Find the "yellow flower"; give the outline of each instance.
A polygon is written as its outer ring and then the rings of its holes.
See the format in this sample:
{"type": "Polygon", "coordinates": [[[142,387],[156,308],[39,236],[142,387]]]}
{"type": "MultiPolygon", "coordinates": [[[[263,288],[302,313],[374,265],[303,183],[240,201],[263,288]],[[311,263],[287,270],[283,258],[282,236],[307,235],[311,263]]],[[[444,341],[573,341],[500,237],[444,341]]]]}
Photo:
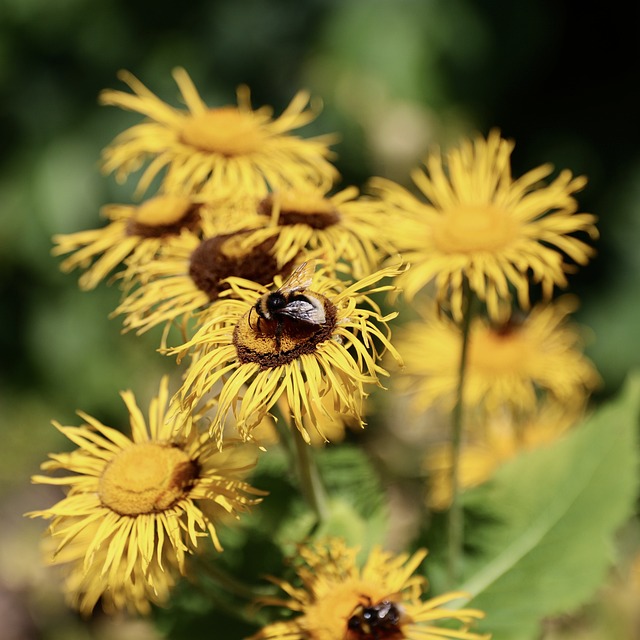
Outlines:
{"type": "Polygon", "coordinates": [[[241,479],[256,460],[240,442],[220,452],[206,435],[192,428],[187,435],[175,435],[175,422],[168,411],[168,379],[164,377],[157,396],[151,401],[146,422],[130,390],[121,394],[129,412],[132,438],[79,411],[85,424],[79,427],[53,425],[79,447],[70,453],[54,454],[41,467],[48,471],[68,471],[73,475],[55,476],[34,476],[33,482],[69,487],[67,496],[49,509],[32,512],[28,516],[52,519],[48,531],[49,541],[55,548],[49,560],[53,564],[65,566],[67,575],[65,587],[70,602],[84,614],[89,614],[99,599],[108,611],[126,609],[143,613],[149,612],[151,603],[165,603],[176,577],[185,571],[185,556],[195,550],[201,537],[210,537],[216,549],[222,551],[216,532],[217,523],[228,514],[236,516],[258,502],[254,496],[262,494],[241,479]]]}
{"type": "Polygon", "coordinates": [[[217,225],[219,232],[214,235],[201,235],[186,231],[162,248],[154,261],[132,265],[127,272],[128,280],[138,285],[128,292],[114,313],[125,315],[124,325],[127,330],[136,329],[140,334],[159,324],[167,323],[167,329],[174,320],[182,318],[183,324],[193,315],[206,309],[213,314],[212,305],[225,303],[230,290],[227,277],[242,278],[264,285],[271,284],[276,275],[289,275],[293,261],[278,266],[274,253],[274,238],[252,240],[252,232],[246,229],[238,222],[226,224],[228,232],[219,231],[225,225],[217,225]]]}
{"type": "MultiPolygon", "coordinates": [[[[566,318],[577,307],[575,298],[566,296],[553,303],[537,306],[521,321],[514,319],[498,326],[482,318],[473,319],[470,331],[464,391],[465,405],[483,408],[491,412],[505,406],[524,413],[535,409],[540,394],[546,394],[564,403],[582,404],[601,380],[591,362],[581,352],[581,340],[579,332],[566,318]]],[[[398,380],[399,387],[413,395],[415,408],[422,411],[435,403],[441,403],[447,408],[453,407],[458,381],[458,372],[462,339],[460,329],[449,319],[425,313],[425,320],[411,323],[404,327],[398,341],[400,353],[405,354],[406,369],[398,380]]]]}
{"type": "Polygon", "coordinates": [[[428,200],[423,203],[407,191],[388,180],[374,178],[372,185],[391,212],[397,214],[396,241],[403,256],[413,267],[397,282],[409,299],[430,282],[434,283],[438,300],[443,306],[449,304],[455,320],[461,319],[463,280],[467,280],[477,296],[486,302],[490,317],[498,319],[500,302],[511,300],[510,286],[515,288],[520,306],[528,309],[530,281],[540,285],[545,298],[550,299],[554,288],[567,286],[566,274],[573,266],[565,261],[566,256],[582,266],[593,256],[595,250],[572,234],[583,232],[596,239],[595,216],[576,212],[578,207],[573,194],[584,187],[586,180],[563,170],[549,185],[541,182],[553,172],[551,165],[543,165],[515,180],[511,178],[510,157],[514,145],[492,130],[486,140],[479,137],[449,152],[444,159],[436,152],[425,160],[426,172],[417,168],[411,177],[428,200]]]}
{"type": "Polygon", "coordinates": [[[261,229],[255,232],[255,237],[262,240],[272,237],[275,241],[274,251],[280,264],[284,264],[295,258],[303,250],[320,254],[327,263],[334,264],[344,261],[349,272],[356,278],[364,277],[377,269],[382,258],[398,252],[382,230],[390,228],[391,220],[372,198],[359,197],[357,188],[351,187],[329,196],[326,188],[307,188],[296,190],[280,190],[265,197],[259,202],[258,211],[268,217],[261,229]]]}
{"type": "MultiPolygon", "coordinates": [[[[482,423],[473,425],[469,432],[469,438],[463,445],[460,452],[458,480],[460,488],[464,490],[481,484],[490,479],[496,470],[505,462],[513,458],[521,452],[538,448],[553,442],[577,422],[580,412],[577,407],[569,407],[547,402],[536,412],[525,419],[517,419],[508,412],[502,412],[488,416],[482,423]]],[[[428,475],[428,488],[427,501],[430,507],[435,510],[443,510],[448,508],[451,502],[451,482],[452,448],[450,442],[432,445],[425,459],[425,469],[428,475]]]]}
{"type": "Polygon", "coordinates": [[[484,615],[479,610],[447,608],[448,604],[465,595],[458,592],[450,592],[432,599],[422,600],[427,581],[415,573],[427,554],[423,549],[413,554],[393,554],[374,547],[361,569],[356,560],[358,549],[350,548],[339,538],[330,538],[326,542],[299,548],[299,564],[295,570],[302,585],[298,587],[282,580],[272,579],[288,595],[286,599],[269,598],[264,600],[265,604],[285,607],[298,615],[285,621],[268,624],[250,640],[395,640],[432,640],[443,639],[474,640],[489,639],[489,635],[474,633],[469,627],[484,615]]]}
{"type": "MultiPolygon", "coordinates": [[[[215,414],[211,422],[211,433],[221,445],[224,419],[232,411],[239,432],[243,438],[250,439],[254,428],[281,397],[285,396],[293,421],[307,443],[310,437],[303,423],[305,415],[319,431],[323,422],[334,419],[336,414],[355,419],[362,426],[364,387],[368,384],[379,384],[379,376],[388,375],[378,361],[386,349],[398,360],[398,355],[390,343],[387,322],[398,314],[383,315],[368,294],[393,289],[391,285],[369,288],[383,278],[396,275],[400,270],[389,267],[346,287],[333,277],[317,278],[312,289],[309,284],[295,294],[296,303],[311,307],[322,316],[315,324],[284,316],[268,320],[257,315],[256,303],[269,293],[262,287],[236,288],[237,300],[228,300],[223,312],[206,321],[190,341],[168,352],[181,356],[191,353],[193,358],[180,393],[181,401],[189,412],[201,401],[215,405],[215,414]]],[[[290,277],[297,280],[304,271],[307,275],[313,270],[313,263],[304,263],[290,277]]],[[[326,441],[326,434],[319,434],[326,441]]]]}
{"type": "Polygon", "coordinates": [[[149,199],[140,205],[107,205],[102,212],[111,222],[103,228],[68,234],[60,234],[53,237],[54,244],[53,255],[73,254],[61,262],[62,271],[68,272],[79,267],[87,270],[79,279],[80,288],[87,290],[93,288],[127,258],[130,265],[145,264],[153,260],[160,247],[184,230],[199,230],[202,223],[202,205],[190,198],[172,195],[164,195],[149,199]]]}
{"type": "Polygon", "coordinates": [[[286,134],[307,124],[315,118],[313,110],[304,110],[310,98],[306,92],[299,92],[281,115],[273,120],[271,108],[263,107],[255,111],[251,108],[248,87],[238,88],[238,106],[210,108],[204,103],[185,70],[178,67],[172,72],[188,110],[176,109],[163,102],[130,73],[122,71],[119,76],[132,90],[134,94],[112,90],[104,90],[99,98],[103,104],[116,106],[145,115],[149,119],[121,133],[104,152],[104,171],[115,172],[120,182],[151,159],[138,184],[138,189],[144,192],[159,173],[166,168],[162,184],[164,190],[190,193],[220,191],[264,195],[270,190],[286,186],[300,187],[308,183],[330,186],[337,177],[337,172],[327,159],[330,154],[328,145],[333,143],[333,137],[302,138],[286,134]]]}

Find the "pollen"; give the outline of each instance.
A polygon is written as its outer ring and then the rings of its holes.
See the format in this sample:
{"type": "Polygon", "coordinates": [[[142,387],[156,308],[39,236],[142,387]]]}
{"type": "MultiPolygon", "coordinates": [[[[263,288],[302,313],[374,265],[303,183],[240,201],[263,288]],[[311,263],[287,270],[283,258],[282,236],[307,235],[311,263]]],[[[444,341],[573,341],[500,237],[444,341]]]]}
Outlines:
{"type": "Polygon", "coordinates": [[[145,442],[136,444],[121,451],[105,468],[99,482],[98,494],[103,505],[122,516],[135,516],[169,509],[185,495],[198,474],[197,464],[180,448],[159,443],[145,442]]]}
{"type": "Polygon", "coordinates": [[[256,363],[263,369],[276,367],[293,361],[305,354],[313,353],[318,345],[331,337],[337,321],[337,308],[328,298],[313,292],[308,292],[323,303],[325,314],[325,322],[320,325],[314,325],[290,318],[283,318],[279,320],[267,320],[258,317],[253,308],[241,318],[234,330],[233,341],[241,364],[256,363]],[[276,349],[276,335],[278,322],[282,322],[280,342],[280,349],[276,349]]]}
{"type": "Polygon", "coordinates": [[[139,206],[127,225],[127,235],[131,236],[156,237],[179,234],[182,229],[194,230],[198,225],[200,218],[199,210],[200,206],[185,197],[170,195],[163,195],[148,200],[139,206]]]}
{"type": "Polygon", "coordinates": [[[438,250],[447,254],[454,254],[458,253],[469,254],[483,251],[492,252],[508,247],[518,235],[519,229],[517,223],[509,213],[500,207],[489,204],[484,204],[479,206],[467,205],[459,205],[440,216],[438,222],[434,224],[433,235],[435,245],[438,250]]]}
{"type": "Polygon", "coordinates": [[[259,212],[270,217],[276,213],[279,225],[288,226],[298,224],[304,224],[314,229],[325,229],[340,222],[341,217],[335,206],[329,199],[321,197],[313,193],[293,192],[280,193],[275,196],[269,195],[259,203],[259,212]]]}
{"type": "Polygon", "coordinates": [[[260,123],[255,117],[248,113],[243,113],[233,107],[223,107],[206,110],[202,113],[189,117],[185,122],[179,136],[181,142],[202,151],[217,153],[227,157],[242,156],[252,154],[261,148],[264,142],[265,135],[260,127],[260,123]]]}

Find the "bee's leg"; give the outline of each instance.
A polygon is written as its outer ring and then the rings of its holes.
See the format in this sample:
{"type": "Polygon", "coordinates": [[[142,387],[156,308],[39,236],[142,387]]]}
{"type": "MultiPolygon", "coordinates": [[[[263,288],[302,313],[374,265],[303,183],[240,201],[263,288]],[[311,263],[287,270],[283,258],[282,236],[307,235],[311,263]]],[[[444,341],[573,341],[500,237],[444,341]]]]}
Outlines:
{"type": "Polygon", "coordinates": [[[255,314],[257,318],[256,324],[255,327],[251,324],[251,321],[252,313],[256,310],[252,307],[249,312],[249,318],[248,322],[251,329],[260,333],[262,333],[261,329],[260,328],[260,322],[261,318],[259,314],[256,312],[255,314]]]}
{"type": "Polygon", "coordinates": [[[275,334],[275,345],[276,351],[280,351],[281,338],[283,329],[283,323],[279,318],[276,325],[275,334]]]}

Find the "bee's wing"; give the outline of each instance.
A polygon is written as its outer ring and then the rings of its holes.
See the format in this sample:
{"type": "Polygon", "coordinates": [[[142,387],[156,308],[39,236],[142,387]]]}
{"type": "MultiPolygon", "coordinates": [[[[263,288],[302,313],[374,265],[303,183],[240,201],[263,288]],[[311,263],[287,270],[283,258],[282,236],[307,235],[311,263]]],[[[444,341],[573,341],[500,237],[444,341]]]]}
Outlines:
{"type": "Polygon", "coordinates": [[[311,301],[303,299],[289,301],[284,307],[278,311],[279,315],[287,316],[297,321],[318,325],[325,323],[325,313],[323,308],[320,303],[314,304],[311,301]]]}
{"type": "Polygon", "coordinates": [[[277,291],[284,293],[292,293],[302,291],[306,289],[311,285],[316,264],[316,261],[308,261],[299,265],[277,291]]]}

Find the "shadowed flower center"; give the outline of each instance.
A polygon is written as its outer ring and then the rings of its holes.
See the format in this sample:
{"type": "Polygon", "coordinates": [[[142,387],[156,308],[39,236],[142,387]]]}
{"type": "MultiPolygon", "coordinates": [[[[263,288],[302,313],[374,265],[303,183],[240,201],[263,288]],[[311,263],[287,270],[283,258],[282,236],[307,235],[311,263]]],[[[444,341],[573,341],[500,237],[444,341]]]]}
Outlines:
{"type": "Polygon", "coordinates": [[[271,238],[257,245],[247,248],[244,243],[248,233],[236,233],[219,235],[205,240],[193,251],[190,260],[189,274],[196,286],[207,295],[211,301],[217,299],[221,292],[229,288],[227,283],[221,282],[226,278],[233,276],[247,279],[262,285],[270,284],[276,275],[288,276],[294,259],[279,268],[272,250],[277,238],[271,238]]]}
{"type": "Polygon", "coordinates": [[[145,202],[137,208],[135,214],[129,221],[127,225],[127,234],[148,237],[160,237],[170,235],[178,235],[182,229],[194,230],[198,225],[200,218],[199,210],[200,206],[187,198],[168,195],[153,198],[145,202]]]}
{"type": "Polygon", "coordinates": [[[518,227],[514,220],[505,209],[489,204],[476,206],[470,205],[462,205],[447,211],[445,215],[441,215],[434,226],[433,235],[435,245],[441,252],[450,254],[500,250],[510,245],[517,236],[518,227]]]}
{"type": "Polygon", "coordinates": [[[314,324],[283,315],[275,317],[271,320],[261,318],[253,308],[240,319],[234,330],[233,341],[241,364],[257,363],[264,369],[276,367],[291,362],[303,355],[313,353],[319,343],[330,339],[337,320],[337,309],[329,299],[317,293],[309,291],[301,295],[311,297],[323,306],[325,318],[323,324],[314,324]]]}
{"type": "Polygon", "coordinates": [[[521,329],[511,327],[507,330],[484,330],[472,336],[469,346],[469,366],[476,371],[491,374],[515,374],[527,370],[531,358],[533,354],[533,345],[521,329]]]}
{"type": "Polygon", "coordinates": [[[106,467],[100,479],[98,493],[102,504],[120,515],[133,516],[166,510],[182,498],[198,474],[198,466],[183,450],[170,445],[149,442],[139,443],[121,451],[106,467]]]}
{"type": "MultiPolygon", "coordinates": [[[[324,229],[338,223],[340,219],[340,215],[330,200],[311,194],[296,193],[292,194],[278,194],[279,213],[278,224],[287,225],[304,224],[315,229],[324,229]]],[[[260,202],[258,209],[261,214],[271,217],[274,206],[274,197],[270,194],[260,202]]]]}
{"type": "Polygon", "coordinates": [[[206,152],[218,153],[225,156],[237,156],[248,155],[260,149],[265,137],[258,121],[250,114],[240,112],[236,107],[223,107],[214,109],[210,109],[200,114],[193,115],[186,120],[180,134],[180,142],[206,152]]]}

